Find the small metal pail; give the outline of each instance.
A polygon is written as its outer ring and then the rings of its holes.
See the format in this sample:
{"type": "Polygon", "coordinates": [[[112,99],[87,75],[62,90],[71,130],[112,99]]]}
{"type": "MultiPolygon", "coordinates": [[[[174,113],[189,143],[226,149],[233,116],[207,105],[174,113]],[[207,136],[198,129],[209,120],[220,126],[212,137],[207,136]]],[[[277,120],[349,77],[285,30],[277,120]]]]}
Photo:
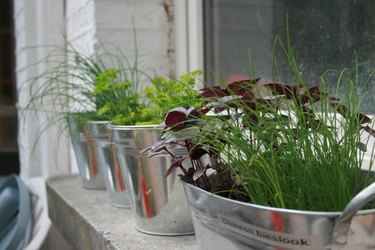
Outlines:
{"type": "Polygon", "coordinates": [[[90,132],[89,125],[85,122],[81,122],[79,118],[79,114],[74,115],[67,117],[69,130],[73,147],[77,162],[79,172],[82,182],[82,187],[89,189],[105,189],[105,185],[102,171],[101,170],[98,165],[95,149],[94,141],[90,132]]]}
{"type": "Polygon", "coordinates": [[[199,249],[211,250],[224,249],[254,249],[277,250],[296,249],[317,250],[340,249],[354,250],[375,249],[375,209],[365,210],[359,210],[375,197],[375,183],[365,189],[352,199],[343,212],[314,212],[283,209],[261,206],[237,201],[218,196],[184,182],[184,187],[191,210],[199,249]]]}
{"type": "Polygon", "coordinates": [[[103,173],[107,191],[109,194],[112,206],[121,207],[130,208],[128,193],[125,187],[123,175],[119,164],[112,139],[111,133],[108,127],[109,123],[108,121],[89,121],[89,123],[93,138],[95,142],[96,150],[97,157],[99,165],[103,173]]]}
{"type": "Polygon", "coordinates": [[[128,189],[131,206],[134,217],[137,230],[146,233],[157,235],[185,235],[194,233],[189,207],[184,194],[182,183],[179,182],[176,172],[166,177],[165,174],[170,165],[171,157],[166,154],[151,157],[146,153],[140,153],[140,151],[152,145],[160,139],[163,128],[156,126],[118,126],[110,125],[119,161],[125,177],[125,183],[128,189]]]}

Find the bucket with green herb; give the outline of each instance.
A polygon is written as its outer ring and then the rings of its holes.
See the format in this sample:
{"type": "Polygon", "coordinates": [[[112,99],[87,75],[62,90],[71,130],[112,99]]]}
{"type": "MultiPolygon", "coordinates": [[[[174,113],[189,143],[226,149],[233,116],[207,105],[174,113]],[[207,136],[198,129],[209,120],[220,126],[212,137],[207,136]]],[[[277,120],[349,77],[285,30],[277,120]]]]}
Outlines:
{"type": "MultiPolygon", "coordinates": [[[[177,80],[168,80],[162,77],[153,78],[150,84],[140,95],[130,100],[129,105],[121,105],[127,108],[124,112],[118,112],[110,126],[118,158],[125,177],[125,183],[128,189],[131,206],[135,220],[137,230],[146,233],[158,235],[178,235],[193,234],[193,228],[188,206],[182,185],[178,182],[177,173],[172,174],[165,178],[165,172],[171,159],[169,155],[162,151],[156,158],[150,158],[148,153],[142,152],[142,149],[151,145],[160,139],[164,125],[158,125],[163,119],[165,112],[174,106],[181,105],[186,106],[196,102],[195,98],[198,94],[194,87],[200,72],[196,71],[182,76],[177,80]]],[[[182,155],[187,154],[185,150],[173,149],[178,151],[177,154],[182,155]]]]}

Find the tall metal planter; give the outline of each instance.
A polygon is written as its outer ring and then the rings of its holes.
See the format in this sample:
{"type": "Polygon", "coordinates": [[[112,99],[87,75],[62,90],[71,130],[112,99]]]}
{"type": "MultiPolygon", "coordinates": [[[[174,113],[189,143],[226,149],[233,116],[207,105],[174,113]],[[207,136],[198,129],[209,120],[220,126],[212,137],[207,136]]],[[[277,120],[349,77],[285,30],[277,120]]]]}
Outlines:
{"type": "Polygon", "coordinates": [[[199,249],[209,250],[226,249],[260,249],[270,250],[305,249],[312,250],[345,249],[349,250],[360,249],[375,249],[375,209],[358,211],[375,197],[375,184],[370,185],[354,198],[347,206],[343,212],[314,212],[283,209],[261,206],[232,200],[211,193],[187,183],[184,184],[186,195],[191,208],[195,231],[199,249]]]}
{"type": "Polygon", "coordinates": [[[82,123],[79,118],[79,114],[75,115],[68,116],[68,125],[72,143],[76,158],[80,176],[82,181],[82,187],[89,189],[105,189],[105,185],[102,171],[101,170],[98,165],[97,157],[95,151],[95,147],[91,132],[87,123],[82,123]]]}
{"type": "Polygon", "coordinates": [[[89,123],[92,135],[95,142],[96,152],[99,165],[103,173],[107,191],[110,197],[111,203],[113,206],[120,207],[130,208],[128,193],[126,190],[123,176],[117,157],[112,139],[111,132],[108,127],[109,123],[108,121],[90,121],[89,123]]]}
{"type": "Polygon", "coordinates": [[[165,174],[170,164],[171,159],[169,155],[165,154],[160,155],[150,158],[147,153],[140,153],[140,151],[160,140],[161,133],[164,128],[156,126],[118,126],[110,125],[119,161],[125,177],[125,183],[128,189],[131,206],[135,221],[137,230],[146,233],[158,235],[185,235],[194,233],[189,207],[184,194],[183,186],[178,180],[177,173],[173,173],[166,178],[165,174]]]}

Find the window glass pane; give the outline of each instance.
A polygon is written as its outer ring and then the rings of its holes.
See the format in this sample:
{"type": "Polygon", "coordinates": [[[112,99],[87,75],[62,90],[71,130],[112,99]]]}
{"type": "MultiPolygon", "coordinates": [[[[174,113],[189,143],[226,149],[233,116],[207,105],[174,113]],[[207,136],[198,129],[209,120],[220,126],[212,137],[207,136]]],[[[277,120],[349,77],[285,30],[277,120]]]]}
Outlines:
{"type": "MultiPolygon", "coordinates": [[[[285,19],[288,14],[291,44],[297,56],[298,65],[303,73],[304,79],[309,82],[318,83],[320,75],[329,69],[341,69],[345,67],[353,67],[356,60],[359,62],[362,79],[374,68],[375,60],[375,1],[363,0],[327,0],[301,0],[297,1],[289,0],[209,0],[204,2],[205,38],[205,57],[206,77],[209,82],[215,82],[210,71],[214,72],[225,80],[230,81],[248,77],[249,52],[252,56],[251,64],[255,77],[259,77],[284,81],[293,81],[292,75],[288,72],[285,57],[280,48],[275,52],[279,72],[276,77],[272,70],[272,51],[274,40],[277,34],[285,43],[286,39],[285,19]]],[[[366,111],[375,112],[375,99],[375,85],[373,81],[360,87],[368,92],[365,97],[366,111]]],[[[336,79],[333,75],[331,79],[336,79]]],[[[332,87],[336,84],[332,82],[332,87]]]]}
{"type": "MultiPolygon", "coordinates": [[[[11,26],[12,14],[12,12],[6,11],[2,11],[0,17],[0,29],[6,29],[11,26]]],[[[11,8],[12,2],[9,0],[1,0],[0,3],[0,10],[11,10],[11,8]]]]}

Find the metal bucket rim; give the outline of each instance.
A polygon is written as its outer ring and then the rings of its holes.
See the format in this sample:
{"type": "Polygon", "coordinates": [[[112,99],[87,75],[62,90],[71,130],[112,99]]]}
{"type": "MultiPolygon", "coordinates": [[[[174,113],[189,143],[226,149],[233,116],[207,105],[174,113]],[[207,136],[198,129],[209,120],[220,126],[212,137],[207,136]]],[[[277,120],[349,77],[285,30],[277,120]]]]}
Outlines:
{"type": "MultiPolygon", "coordinates": [[[[273,207],[269,207],[240,201],[220,196],[213,193],[207,191],[201,188],[195,186],[180,179],[182,183],[190,188],[197,190],[206,194],[206,195],[213,196],[216,198],[228,201],[228,202],[232,202],[243,206],[247,206],[258,209],[266,210],[274,212],[278,212],[287,214],[304,215],[315,216],[334,217],[338,217],[343,213],[339,211],[335,212],[313,211],[300,210],[292,209],[286,209],[273,207]]],[[[360,210],[355,214],[359,215],[363,215],[375,213],[375,208],[373,209],[360,210]]]]}
{"type": "Polygon", "coordinates": [[[109,121],[97,121],[91,120],[87,122],[90,124],[95,124],[93,125],[98,124],[108,124],[111,122],[109,121]]]}
{"type": "Polygon", "coordinates": [[[111,129],[114,130],[123,130],[127,131],[142,130],[162,130],[166,127],[164,126],[159,124],[151,125],[115,125],[111,123],[107,126],[111,129]]]}
{"type": "Polygon", "coordinates": [[[110,121],[96,121],[92,120],[87,122],[90,127],[90,131],[94,140],[98,140],[100,141],[104,139],[105,140],[110,140],[110,131],[108,127],[108,123],[109,125],[110,121]],[[102,127],[105,129],[103,133],[103,131],[96,131],[95,127],[96,128],[100,129],[98,128],[102,127]]]}

